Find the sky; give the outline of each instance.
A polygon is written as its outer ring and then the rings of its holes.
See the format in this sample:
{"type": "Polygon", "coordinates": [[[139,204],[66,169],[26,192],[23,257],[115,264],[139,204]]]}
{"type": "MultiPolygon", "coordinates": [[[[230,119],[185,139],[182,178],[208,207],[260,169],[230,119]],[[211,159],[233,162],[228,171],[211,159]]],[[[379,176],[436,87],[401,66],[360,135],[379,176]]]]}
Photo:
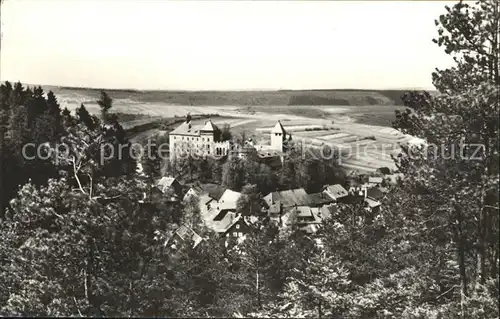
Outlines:
{"type": "Polygon", "coordinates": [[[5,0],[1,7],[2,39],[0,51],[0,80],[19,81],[30,84],[114,88],[180,90],[321,89],[340,89],[344,88],[365,89],[432,88],[431,74],[436,67],[442,68],[451,65],[451,59],[432,40],[437,34],[434,19],[445,12],[444,5],[451,2],[427,1],[184,1],[152,0],[5,0]]]}

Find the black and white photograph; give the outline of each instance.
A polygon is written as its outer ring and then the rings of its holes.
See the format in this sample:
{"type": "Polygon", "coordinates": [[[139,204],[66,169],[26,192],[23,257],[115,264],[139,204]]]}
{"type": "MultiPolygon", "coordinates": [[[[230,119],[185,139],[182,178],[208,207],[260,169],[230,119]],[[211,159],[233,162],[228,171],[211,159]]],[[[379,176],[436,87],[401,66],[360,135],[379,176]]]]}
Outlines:
{"type": "Polygon", "coordinates": [[[465,319],[499,319],[499,220],[500,0],[401,1],[211,0],[0,0],[0,317],[200,318],[465,319]]]}

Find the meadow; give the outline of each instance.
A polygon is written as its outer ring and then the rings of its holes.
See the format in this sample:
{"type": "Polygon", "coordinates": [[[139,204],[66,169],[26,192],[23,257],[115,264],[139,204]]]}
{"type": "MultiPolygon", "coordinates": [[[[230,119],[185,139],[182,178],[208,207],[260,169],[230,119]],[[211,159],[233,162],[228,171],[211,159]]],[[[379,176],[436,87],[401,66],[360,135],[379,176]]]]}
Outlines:
{"type": "MultiPolygon", "coordinates": [[[[160,134],[173,128],[179,124],[166,125],[161,123],[176,123],[188,114],[198,118],[195,122],[203,122],[211,115],[213,122],[221,127],[225,124],[230,125],[233,135],[251,137],[258,143],[267,143],[269,131],[279,119],[287,131],[292,134],[292,139],[317,147],[330,147],[339,150],[343,155],[341,163],[347,172],[357,171],[371,172],[380,167],[395,168],[390,154],[398,151],[400,143],[404,143],[408,138],[390,127],[395,118],[394,112],[404,108],[398,99],[404,92],[400,91],[326,90],[296,91],[242,91],[220,92],[206,91],[190,92],[168,91],[105,90],[114,99],[113,112],[119,113],[123,126],[131,132],[131,138],[136,141],[160,134]]],[[[51,90],[58,96],[61,106],[73,111],[83,103],[90,112],[99,113],[99,107],[96,102],[99,96],[99,89],[55,87],[44,87],[45,90],[51,90]]]]}

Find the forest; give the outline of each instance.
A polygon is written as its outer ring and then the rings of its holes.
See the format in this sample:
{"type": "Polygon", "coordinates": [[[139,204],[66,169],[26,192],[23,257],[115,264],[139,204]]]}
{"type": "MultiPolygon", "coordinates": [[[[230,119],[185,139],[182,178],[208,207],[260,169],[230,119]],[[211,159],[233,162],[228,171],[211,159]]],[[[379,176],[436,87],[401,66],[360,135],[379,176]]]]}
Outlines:
{"type": "Polygon", "coordinates": [[[197,180],[218,183],[245,194],[238,208],[244,214],[259,214],[259,202],[266,193],[278,189],[302,187],[312,191],[324,183],[341,183],[345,179],[335,162],[299,157],[292,150],[281,169],[274,171],[266,165],[236,160],[219,163],[208,160],[189,160],[165,166],[157,157],[143,159],[144,175],[137,174],[137,163],[128,150],[130,143],[118,118],[113,112],[113,99],[104,91],[99,98],[100,114],[90,114],[83,104],[74,114],[60,107],[55,95],[40,88],[6,82],[0,86],[0,316],[147,317],[406,318],[498,318],[499,272],[499,99],[500,83],[499,66],[500,2],[493,0],[450,4],[436,20],[437,36],[433,41],[455,60],[453,68],[437,70],[431,75],[438,94],[412,90],[403,95],[406,110],[395,114],[394,128],[447,150],[460,145],[460,156],[447,156],[446,152],[430,155],[425,147],[407,149],[394,159],[404,178],[383,199],[383,208],[373,217],[359,205],[340,205],[335,215],[311,236],[294,229],[283,235],[262,215],[242,244],[227,247],[218,235],[200,227],[198,205],[194,199],[175,206],[161,196],[152,196],[155,178],[171,173],[188,182],[197,180]],[[199,245],[172,251],[164,242],[180,224],[188,224],[205,239],[199,245]],[[103,162],[101,150],[104,144],[123,149],[124,156],[108,156],[103,162]],[[28,142],[37,145],[42,152],[36,156],[24,147],[28,142]],[[69,152],[55,152],[62,144],[69,152]]]}

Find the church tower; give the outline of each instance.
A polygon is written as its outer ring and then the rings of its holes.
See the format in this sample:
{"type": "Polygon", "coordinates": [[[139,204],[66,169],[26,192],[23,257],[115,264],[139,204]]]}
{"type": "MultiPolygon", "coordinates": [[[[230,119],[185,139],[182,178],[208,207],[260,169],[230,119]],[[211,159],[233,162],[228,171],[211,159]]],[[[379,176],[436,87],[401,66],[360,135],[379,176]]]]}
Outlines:
{"type": "Polygon", "coordinates": [[[285,140],[286,136],[286,132],[280,121],[277,122],[277,123],[271,131],[271,145],[272,149],[279,150],[277,151],[283,152],[283,143],[285,140]]]}

